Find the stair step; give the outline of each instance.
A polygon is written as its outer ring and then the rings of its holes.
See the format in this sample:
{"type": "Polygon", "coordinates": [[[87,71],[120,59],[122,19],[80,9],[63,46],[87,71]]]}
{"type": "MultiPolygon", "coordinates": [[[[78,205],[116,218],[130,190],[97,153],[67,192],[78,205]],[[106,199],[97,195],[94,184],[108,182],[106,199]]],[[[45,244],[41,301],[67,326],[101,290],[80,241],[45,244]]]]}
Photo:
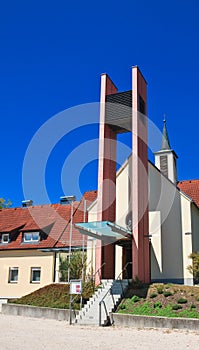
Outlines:
{"type": "Polygon", "coordinates": [[[101,286],[93,295],[80,311],[76,318],[76,324],[95,325],[99,325],[99,303],[103,298],[106,306],[107,314],[106,313],[102,303],[101,307],[101,324],[104,325],[107,323],[110,314],[118,303],[121,298],[123,291],[125,291],[128,285],[128,280],[102,280],[101,286]]]}

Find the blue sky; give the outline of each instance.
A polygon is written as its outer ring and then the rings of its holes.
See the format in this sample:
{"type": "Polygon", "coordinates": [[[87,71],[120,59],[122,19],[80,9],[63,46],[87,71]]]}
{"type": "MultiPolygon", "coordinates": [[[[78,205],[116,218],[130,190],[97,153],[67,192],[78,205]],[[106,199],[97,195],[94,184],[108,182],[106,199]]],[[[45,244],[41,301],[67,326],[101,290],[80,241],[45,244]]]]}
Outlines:
{"type": "MultiPolygon", "coordinates": [[[[100,74],[104,72],[108,73],[121,91],[131,89],[131,65],[139,65],[148,83],[148,104],[149,118],[162,130],[163,114],[166,114],[168,130],[172,147],[178,155],[178,180],[199,178],[198,153],[198,145],[199,115],[198,111],[199,91],[199,48],[198,44],[199,32],[199,4],[198,0],[137,1],[73,1],[12,1],[1,2],[0,19],[0,72],[1,168],[0,197],[10,198],[14,206],[19,206],[24,198],[22,182],[22,169],[25,155],[30,141],[39,128],[52,117],[58,113],[73,106],[99,101],[100,74]]],[[[81,128],[63,138],[54,146],[46,164],[45,175],[46,188],[50,201],[57,202],[62,194],[72,194],[77,190],[72,186],[70,169],[64,173],[67,185],[63,185],[61,178],[62,168],[67,156],[78,144],[97,137],[98,133],[97,126],[86,129],[81,128]]],[[[86,165],[79,176],[80,190],[95,189],[97,185],[96,167],[98,162],[94,160],[86,165]]],[[[34,164],[33,171],[37,175],[37,164],[34,164]]]]}

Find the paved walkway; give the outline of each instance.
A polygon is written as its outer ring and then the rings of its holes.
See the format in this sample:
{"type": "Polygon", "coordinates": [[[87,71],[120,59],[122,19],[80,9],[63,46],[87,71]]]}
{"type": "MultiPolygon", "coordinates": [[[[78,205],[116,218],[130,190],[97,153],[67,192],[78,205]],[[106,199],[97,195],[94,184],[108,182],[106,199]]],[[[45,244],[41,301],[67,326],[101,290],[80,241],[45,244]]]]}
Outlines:
{"type": "Polygon", "coordinates": [[[166,330],[142,329],[111,327],[106,328],[79,326],[69,326],[66,322],[60,321],[31,318],[27,318],[19,316],[9,316],[0,314],[0,350],[61,350],[65,349],[70,350],[93,350],[97,349],[104,350],[132,350],[136,349],[159,350],[164,349],[180,350],[187,349],[194,350],[199,349],[199,332],[177,331],[166,330]]]}

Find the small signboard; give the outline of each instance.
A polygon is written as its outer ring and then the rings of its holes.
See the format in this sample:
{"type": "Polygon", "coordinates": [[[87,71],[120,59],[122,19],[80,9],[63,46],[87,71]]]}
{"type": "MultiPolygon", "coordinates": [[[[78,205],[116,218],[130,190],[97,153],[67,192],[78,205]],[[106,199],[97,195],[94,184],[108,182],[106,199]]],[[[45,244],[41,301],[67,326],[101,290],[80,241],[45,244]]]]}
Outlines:
{"type": "Polygon", "coordinates": [[[82,280],[70,280],[70,294],[81,294],[82,290],[82,280]]]}

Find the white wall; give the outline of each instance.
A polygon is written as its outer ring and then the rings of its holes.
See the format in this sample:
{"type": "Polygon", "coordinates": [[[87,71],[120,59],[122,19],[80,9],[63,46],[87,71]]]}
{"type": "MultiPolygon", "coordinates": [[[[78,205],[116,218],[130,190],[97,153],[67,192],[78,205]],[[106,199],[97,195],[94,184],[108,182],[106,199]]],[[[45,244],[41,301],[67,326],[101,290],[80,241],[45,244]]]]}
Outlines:
{"type": "Polygon", "coordinates": [[[181,201],[182,221],[182,232],[183,252],[183,265],[184,279],[184,283],[187,285],[193,285],[193,278],[192,276],[187,269],[187,266],[191,264],[191,259],[189,259],[189,255],[191,254],[192,250],[192,236],[193,232],[192,231],[191,204],[191,200],[189,200],[182,192],[181,197],[181,201]]]}
{"type": "MultiPolygon", "coordinates": [[[[190,263],[188,256],[193,250],[199,250],[199,210],[191,203],[189,198],[181,193],[172,182],[162,175],[158,169],[149,162],[149,233],[151,237],[151,279],[155,281],[168,281],[188,284],[192,284],[193,280],[188,272],[187,267],[190,263]]],[[[116,223],[121,226],[126,228],[126,218],[131,215],[131,173],[131,157],[124,164],[117,173],[116,184],[116,223]]],[[[116,275],[122,268],[122,252],[121,248],[116,248],[116,275]]],[[[89,212],[89,221],[93,221],[97,220],[97,205],[95,204],[89,212]]]]}
{"type": "Polygon", "coordinates": [[[199,209],[192,203],[191,207],[192,227],[193,247],[193,252],[199,252],[199,209]]]}
{"type": "Polygon", "coordinates": [[[130,157],[123,165],[119,170],[117,173],[116,182],[116,223],[122,227],[126,227],[126,218],[128,214],[131,209],[131,178],[131,171],[132,167],[131,163],[131,159],[130,157]]]}
{"type": "Polygon", "coordinates": [[[162,272],[159,270],[159,276],[155,276],[151,275],[152,280],[158,278],[166,281],[172,280],[181,283],[184,281],[183,270],[183,259],[182,238],[181,215],[181,207],[180,194],[173,183],[163,176],[161,174],[150,162],[149,165],[149,187],[150,191],[149,206],[150,211],[161,211],[161,226],[162,248],[162,272]]]}

